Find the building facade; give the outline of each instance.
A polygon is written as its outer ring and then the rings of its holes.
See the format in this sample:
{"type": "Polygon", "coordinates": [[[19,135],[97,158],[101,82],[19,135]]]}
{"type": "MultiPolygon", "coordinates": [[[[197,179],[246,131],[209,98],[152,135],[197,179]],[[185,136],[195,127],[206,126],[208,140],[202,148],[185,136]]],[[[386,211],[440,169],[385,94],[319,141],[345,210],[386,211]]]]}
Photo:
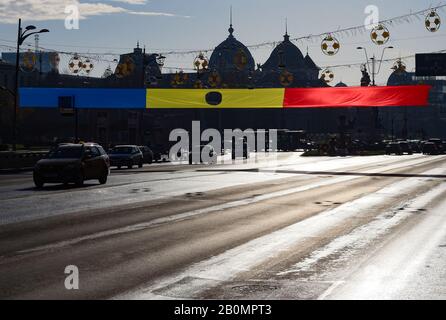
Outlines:
{"type": "MultiPolygon", "coordinates": [[[[422,80],[435,86],[431,97],[432,105],[427,108],[383,108],[303,109],[231,109],[217,110],[213,109],[131,110],[78,110],[79,135],[83,140],[96,141],[106,146],[125,143],[166,146],[170,130],[177,128],[189,129],[193,120],[200,120],[202,129],[215,128],[222,130],[226,128],[281,129],[303,130],[315,136],[322,134],[348,134],[357,139],[366,140],[390,137],[415,137],[433,136],[446,138],[446,127],[443,123],[445,107],[445,81],[422,80]]],[[[325,87],[329,86],[319,77],[320,69],[308,54],[304,56],[298,47],[291,42],[287,32],[264,64],[257,64],[248,48],[234,36],[235,30],[231,24],[228,37],[215,48],[209,59],[201,55],[196,58],[196,72],[162,73],[163,56],[147,53],[137,45],[133,52],[121,55],[116,70],[101,78],[60,74],[54,64],[48,63],[48,69],[36,69],[20,73],[20,86],[25,87],[145,88],[266,88],[289,87],[325,87]]],[[[18,139],[25,144],[47,144],[56,139],[66,139],[74,136],[74,118],[63,116],[55,109],[24,110],[20,109],[18,139]]],[[[0,90],[2,114],[2,141],[10,141],[10,122],[6,110],[12,110],[11,101],[4,98],[6,90],[0,90]]],[[[389,77],[389,85],[417,84],[420,80],[400,68],[389,77]]],[[[0,82],[6,88],[13,89],[14,69],[12,65],[4,62],[0,64],[0,82]]],[[[341,82],[336,86],[346,86],[341,82]]]]}

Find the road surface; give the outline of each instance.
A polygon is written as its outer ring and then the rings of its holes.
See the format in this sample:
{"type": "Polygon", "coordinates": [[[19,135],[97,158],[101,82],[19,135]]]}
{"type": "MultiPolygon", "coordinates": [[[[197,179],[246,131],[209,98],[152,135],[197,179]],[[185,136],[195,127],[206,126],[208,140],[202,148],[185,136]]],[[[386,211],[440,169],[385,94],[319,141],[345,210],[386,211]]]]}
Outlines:
{"type": "Polygon", "coordinates": [[[308,158],[296,153],[278,154],[277,160],[265,159],[209,166],[153,165],[133,170],[113,170],[107,185],[102,186],[92,180],[83,188],[50,185],[41,190],[34,189],[30,173],[0,174],[0,298],[7,299],[336,299],[446,299],[446,156],[424,156],[320,157],[308,158]],[[64,285],[67,275],[64,271],[71,264],[79,269],[79,290],[67,290],[64,285]]]}

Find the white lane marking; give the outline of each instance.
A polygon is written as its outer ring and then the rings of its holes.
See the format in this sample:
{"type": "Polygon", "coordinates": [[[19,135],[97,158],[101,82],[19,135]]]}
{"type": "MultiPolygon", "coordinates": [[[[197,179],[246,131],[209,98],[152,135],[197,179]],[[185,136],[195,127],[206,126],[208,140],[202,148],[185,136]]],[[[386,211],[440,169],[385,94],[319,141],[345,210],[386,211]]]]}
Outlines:
{"type": "MultiPolygon", "coordinates": [[[[416,178],[407,178],[386,187],[378,191],[379,196],[369,195],[344,204],[334,209],[323,212],[292,225],[272,233],[250,241],[242,245],[229,250],[219,255],[195,264],[183,271],[157,280],[148,285],[144,288],[122,294],[115,298],[120,299],[153,299],[156,291],[178,282],[187,277],[227,281],[243,271],[248,271],[263,262],[276,257],[278,253],[289,250],[305,239],[324,235],[330,229],[357,215],[360,210],[372,209],[384,201],[395,196],[396,191],[402,193],[414,191],[419,187],[420,179],[416,178]]],[[[444,173],[445,169],[438,168],[422,173],[427,175],[444,173]]],[[[191,288],[189,283],[187,290],[197,292],[206,288],[191,288]]]]}
{"type": "MultiPolygon", "coordinates": [[[[26,254],[41,251],[55,249],[77,244],[83,242],[116,235],[139,231],[152,227],[168,223],[182,221],[196,216],[248,205],[263,201],[285,196],[326,186],[348,181],[362,177],[360,176],[343,176],[333,178],[318,182],[298,187],[257,196],[250,198],[228,202],[223,204],[190,211],[166,217],[155,219],[145,223],[141,223],[120,228],[101,232],[51,244],[40,246],[34,248],[18,251],[17,254],[26,254]]],[[[395,164],[380,168],[380,172],[425,162],[418,160],[402,164],[395,164]]],[[[376,173],[376,169],[364,171],[364,173],[376,173]]]]}

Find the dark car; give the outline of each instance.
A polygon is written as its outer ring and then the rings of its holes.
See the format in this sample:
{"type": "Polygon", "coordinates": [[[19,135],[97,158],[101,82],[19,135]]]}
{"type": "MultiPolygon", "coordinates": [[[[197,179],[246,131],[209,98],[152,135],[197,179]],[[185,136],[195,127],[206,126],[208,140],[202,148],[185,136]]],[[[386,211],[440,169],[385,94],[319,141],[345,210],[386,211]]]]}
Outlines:
{"type": "Polygon", "coordinates": [[[162,145],[158,144],[158,145],[151,146],[151,149],[153,153],[153,161],[157,162],[160,161],[166,162],[169,158],[169,152],[167,147],[167,149],[162,145]]]}
{"type": "Polygon", "coordinates": [[[152,164],[154,160],[154,154],[152,150],[149,147],[145,146],[139,146],[139,148],[141,151],[143,155],[143,162],[145,163],[152,164]]]}
{"type": "Polygon", "coordinates": [[[403,153],[403,152],[399,143],[397,142],[391,142],[386,145],[385,150],[386,155],[396,154],[397,155],[402,155],[403,153]]]}
{"type": "Polygon", "coordinates": [[[398,141],[401,151],[402,155],[403,154],[405,153],[409,155],[412,155],[413,153],[412,149],[409,143],[405,141],[400,141],[399,143],[398,141]]]}
{"type": "Polygon", "coordinates": [[[412,140],[408,141],[410,145],[413,152],[414,153],[422,153],[422,143],[418,140],[412,140]]]}
{"type": "Polygon", "coordinates": [[[143,154],[137,146],[133,145],[119,145],[121,146],[116,146],[110,150],[109,149],[109,154],[111,166],[116,166],[119,170],[123,166],[127,166],[130,170],[134,165],[138,165],[140,169],[143,165],[143,154]]]}
{"type": "Polygon", "coordinates": [[[437,146],[436,143],[432,142],[424,142],[422,146],[422,153],[426,155],[439,155],[441,152],[437,146]]]}
{"type": "Polygon", "coordinates": [[[430,143],[434,143],[438,151],[437,155],[438,154],[442,154],[445,153],[445,147],[442,140],[437,138],[432,138],[427,141],[430,143]]]}
{"type": "Polygon", "coordinates": [[[36,187],[41,188],[46,183],[62,183],[66,184],[73,182],[78,186],[82,186],[85,180],[98,179],[101,184],[106,184],[109,173],[110,163],[108,155],[100,145],[92,143],[84,144],[63,144],[50,151],[47,157],[37,162],[34,169],[33,177],[36,187]]]}

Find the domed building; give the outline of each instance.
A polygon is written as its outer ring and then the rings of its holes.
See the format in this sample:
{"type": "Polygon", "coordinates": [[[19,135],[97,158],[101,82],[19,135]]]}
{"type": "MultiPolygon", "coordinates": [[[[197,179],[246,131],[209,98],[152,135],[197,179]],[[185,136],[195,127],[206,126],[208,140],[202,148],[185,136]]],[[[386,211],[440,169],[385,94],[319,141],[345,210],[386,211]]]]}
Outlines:
{"type": "Polygon", "coordinates": [[[262,76],[260,82],[264,87],[319,87],[326,86],[325,82],[319,79],[319,73],[320,69],[314,62],[308,54],[304,57],[301,51],[295,44],[290,41],[290,37],[286,31],[283,41],[274,49],[266,62],[261,66],[262,72],[262,76]]]}
{"type": "Polygon", "coordinates": [[[398,59],[395,64],[392,68],[392,70],[394,70],[390,76],[389,76],[387,84],[388,86],[399,85],[409,85],[416,84],[416,81],[413,80],[414,74],[415,73],[411,73],[407,72],[405,64],[400,60],[402,59],[398,59]]]}
{"type": "Polygon", "coordinates": [[[232,22],[230,25],[228,38],[218,45],[213,52],[209,61],[209,78],[211,78],[210,83],[218,82],[215,86],[228,87],[242,87],[251,85],[255,64],[254,59],[248,48],[242,43],[235,38],[232,22]]]}
{"type": "MultiPolygon", "coordinates": [[[[255,61],[249,49],[234,36],[234,28],[231,20],[229,30],[229,36],[214,49],[205,67],[197,72],[186,73],[181,71],[173,74],[156,75],[160,80],[145,85],[149,87],[180,88],[273,88],[296,87],[327,87],[327,83],[319,78],[320,69],[308,54],[304,56],[298,47],[291,40],[286,30],[284,40],[276,46],[265,63],[256,65],[255,61]]],[[[197,58],[202,60],[206,58],[201,54],[197,58]]]]}
{"type": "Polygon", "coordinates": [[[346,83],[345,85],[345,83],[341,81],[334,86],[336,87],[348,87],[346,83]]]}

